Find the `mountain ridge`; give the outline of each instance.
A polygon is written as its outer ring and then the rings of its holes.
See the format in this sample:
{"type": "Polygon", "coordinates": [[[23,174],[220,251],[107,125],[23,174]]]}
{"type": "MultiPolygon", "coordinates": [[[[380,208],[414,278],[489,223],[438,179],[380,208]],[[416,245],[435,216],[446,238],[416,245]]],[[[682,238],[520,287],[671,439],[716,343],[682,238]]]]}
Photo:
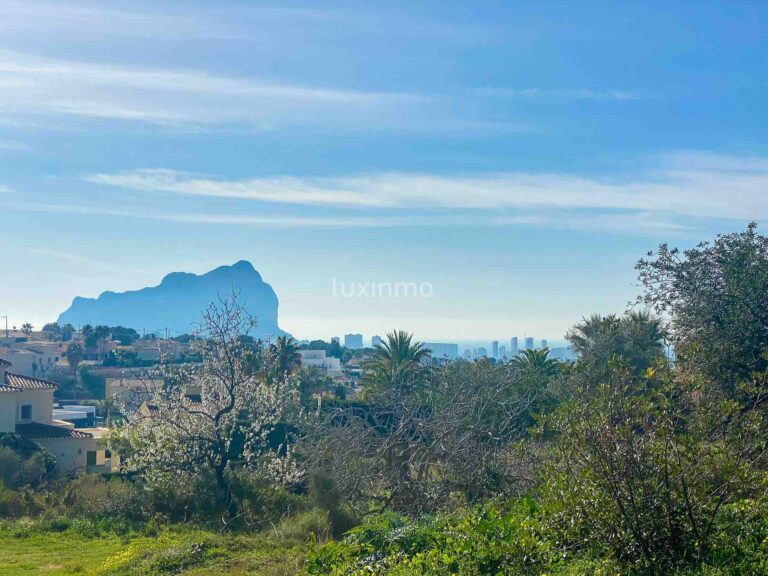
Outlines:
{"type": "Polygon", "coordinates": [[[74,298],[70,307],[59,315],[58,322],[62,324],[69,323],[75,326],[104,324],[111,326],[120,325],[142,331],[158,332],[168,329],[174,333],[188,333],[193,331],[204,310],[209,304],[234,292],[238,293],[241,304],[246,311],[257,319],[258,323],[252,334],[256,337],[274,337],[286,334],[278,325],[278,311],[279,303],[276,293],[249,261],[240,260],[231,265],[223,265],[199,275],[187,272],[173,272],[166,274],[158,285],[123,292],[105,291],[95,298],[78,296],[74,298]]]}

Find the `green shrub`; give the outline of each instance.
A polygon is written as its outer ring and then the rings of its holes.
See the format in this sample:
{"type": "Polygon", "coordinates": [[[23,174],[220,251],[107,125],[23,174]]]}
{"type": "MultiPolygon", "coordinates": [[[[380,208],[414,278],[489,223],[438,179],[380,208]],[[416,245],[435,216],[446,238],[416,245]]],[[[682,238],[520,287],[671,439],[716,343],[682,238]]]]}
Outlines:
{"type": "Polygon", "coordinates": [[[73,517],[95,520],[107,518],[111,519],[142,520],[146,518],[148,513],[145,496],[142,492],[133,482],[117,477],[106,479],[99,476],[85,475],[64,484],[65,495],[63,501],[65,508],[64,512],[73,517]]]}
{"type": "Polygon", "coordinates": [[[331,533],[331,528],[327,511],[317,509],[313,509],[287,517],[280,522],[275,529],[275,536],[282,541],[307,542],[311,540],[322,541],[327,541],[331,533]]]}
{"type": "Polygon", "coordinates": [[[7,487],[16,488],[28,485],[36,488],[44,481],[52,478],[56,468],[55,458],[49,451],[32,441],[13,434],[0,434],[0,478],[7,487]]]}
{"type": "Polygon", "coordinates": [[[0,480],[0,517],[5,518],[16,518],[27,514],[28,508],[26,503],[23,497],[20,493],[5,486],[2,480],[0,480]]]}
{"type": "Polygon", "coordinates": [[[311,508],[311,502],[305,497],[291,493],[281,487],[276,486],[261,475],[245,469],[237,469],[230,472],[231,487],[239,509],[240,516],[246,526],[266,527],[277,523],[285,517],[306,511],[311,508]]]}
{"type": "Polygon", "coordinates": [[[332,542],[312,551],[309,564],[309,573],[330,575],[375,573],[380,574],[508,574],[513,575],[541,573],[543,569],[556,566],[559,560],[556,549],[540,535],[540,525],[533,502],[524,501],[509,510],[490,504],[473,510],[409,523],[396,516],[381,517],[353,529],[342,542],[332,542]]]}
{"type": "Polygon", "coordinates": [[[327,511],[332,533],[336,537],[340,536],[348,531],[358,523],[356,516],[347,507],[343,506],[341,496],[332,479],[326,475],[318,474],[313,474],[309,480],[309,491],[313,501],[323,510],[327,511]]]}

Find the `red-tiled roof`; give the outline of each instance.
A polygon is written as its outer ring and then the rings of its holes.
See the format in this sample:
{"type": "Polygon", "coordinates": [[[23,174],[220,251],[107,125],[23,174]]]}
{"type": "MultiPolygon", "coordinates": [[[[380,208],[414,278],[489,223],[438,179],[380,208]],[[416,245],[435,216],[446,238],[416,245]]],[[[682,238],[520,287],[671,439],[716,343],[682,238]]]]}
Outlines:
{"type": "Polygon", "coordinates": [[[0,384],[0,393],[17,392],[21,392],[22,390],[23,389],[19,388],[11,386],[7,386],[3,384],[0,384]]]}
{"type": "Polygon", "coordinates": [[[16,433],[22,436],[32,439],[72,438],[94,438],[91,434],[72,429],[49,425],[48,424],[34,423],[16,424],[16,433]]]}
{"type": "Polygon", "coordinates": [[[25,389],[55,389],[59,386],[53,382],[41,379],[29,377],[9,372],[5,372],[5,385],[25,389]]]}

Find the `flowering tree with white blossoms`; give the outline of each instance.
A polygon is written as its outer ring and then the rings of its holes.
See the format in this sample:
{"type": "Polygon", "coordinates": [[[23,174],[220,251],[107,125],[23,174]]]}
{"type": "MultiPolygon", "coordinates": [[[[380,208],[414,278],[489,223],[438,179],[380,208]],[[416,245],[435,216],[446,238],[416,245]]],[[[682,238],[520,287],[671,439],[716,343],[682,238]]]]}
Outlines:
{"type": "Polygon", "coordinates": [[[231,472],[237,468],[248,468],[280,482],[296,481],[301,473],[292,458],[289,446],[271,447],[267,437],[290,412],[297,398],[297,387],[289,374],[275,376],[268,346],[247,336],[256,323],[238,303],[237,294],[230,297],[212,305],[204,312],[194,345],[201,363],[174,365],[161,363],[159,371],[164,383],[139,410],[133,413],[119,435],[127,470],[137,473],[151,485],[157,483],[183,483],[194,475],[206,471],[211,472],[230,519],[238,514],[237,502],[232,490],[231,472]]]}

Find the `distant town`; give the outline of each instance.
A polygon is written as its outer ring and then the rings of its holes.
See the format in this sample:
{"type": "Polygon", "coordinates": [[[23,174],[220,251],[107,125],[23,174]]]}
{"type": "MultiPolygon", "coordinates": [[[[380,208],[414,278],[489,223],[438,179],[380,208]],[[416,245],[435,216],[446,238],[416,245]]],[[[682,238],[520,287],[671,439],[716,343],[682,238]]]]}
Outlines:
{"type": "MultiPolygon", "coordinates": [[[[61,474],[76,474],[83,471],[104,473],[117,470],[120,464],[98,440],[108,434],[111,422],[127,405],[136,410],[151,410],[149,403],[153,393],[164,383],[154,374],[159,364],[179,364],[199,362],[191,345],[196,337],[190,333],[173,337],[153,333],[141,334],[133,328],[84,325],[78,329],[69,324],[50,323],[38,329],[29,324],[0,329],[0,402],[0,432],[13,432],[44,445],[57,457],[61,474]]],[[[368,342],[361,333],[352,333],[326,340],[285,340],[296,348],[296,362],[301,369],[309,372],[308,381],[314,381],[311,392],[318,399],[325,395],[341,398],[353,398],[358,392],[365,362],[382,342],[382,336],[373,335],[368,342]]],[[[569,347],[549,348],[546,339],[512,337],[507,345],[494,340],[488,346],[462,347],[458,343],[424,342],[424,346],[431,351],[430,361],[434,364],[457,360],[497,362],[507,362],[526,350],[547,349],[551,358],[567,361],[575,358],[569,347]]],[[[199,390],[187,390],[188,397],[194,400],[199,390]]]]}

